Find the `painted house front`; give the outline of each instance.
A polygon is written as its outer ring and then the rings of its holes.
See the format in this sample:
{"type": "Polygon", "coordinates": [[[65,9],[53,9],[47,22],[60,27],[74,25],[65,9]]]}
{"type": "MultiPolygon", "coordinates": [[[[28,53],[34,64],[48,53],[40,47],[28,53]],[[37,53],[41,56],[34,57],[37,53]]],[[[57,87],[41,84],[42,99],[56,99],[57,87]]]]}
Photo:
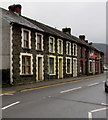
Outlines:
{"type": "Polygon", "coordinates": [[[93,58],[87,58],[88,55],[91,56],[87,51],[91,46],[83,40],[83,41],[76,37],[71,34],[71,29],[69,28],[64,28],[60,31],[56,29],[43,24],[26,17],[22,16],[21,15],[21,10],[20,12],[20,13],[16,13],[16,9],[15,11],[11,11],[11,7],[15,9],[19,8],[21,9],[21,5],[14,5],[9,7],[9,11],[6,10],[1,8],[2,14],[2,21],[3,19],[2,25],[7,27],[7,29],[6,30],[4,26],[2,31],[3,35],[2,39],[3,43],[3,54],[2,52],[3,60],[3,68],[2,70],[6,76],[7,73],[9,79],[3,78],[3,83],[14,84],[12,85],[17,84],[30,83],[53,79],[60,79],[70,77],[77,77],[81,73],[87,74],[87,64],[89,67],[89,73],[101,73],[104,71],[102,70],[103,64],[103,53],[97,50],[100,57],[101,57],[101,61],[92,59],[93,58]],[[81,49],[84,53],[80,54],[81,56],[79,57],[79,48],[82,48],[81,49]],[[93,65],[94,66],[95,66],[97,71],[94,71],[93,65]],[[7,35],[3,34],[7,31],[7,35]],[[79,59],[80,57],[80,65],[79,63],[79,59]],[[83,59],[82,57],[83,54],[83,59]],[[96,67],[95,65],[96,62],[96,67]]]}

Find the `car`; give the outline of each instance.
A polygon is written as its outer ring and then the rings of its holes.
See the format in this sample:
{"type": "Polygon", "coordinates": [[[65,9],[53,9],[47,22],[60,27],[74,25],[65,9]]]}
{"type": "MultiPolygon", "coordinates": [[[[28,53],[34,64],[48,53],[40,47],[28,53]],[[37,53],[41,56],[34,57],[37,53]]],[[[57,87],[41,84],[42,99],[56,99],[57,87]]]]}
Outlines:
{"type": "Polygon", "coordinates": [[[108,78],[107,78],[104,85],[105,87],[105,92],[108,93],[108,78]]]}

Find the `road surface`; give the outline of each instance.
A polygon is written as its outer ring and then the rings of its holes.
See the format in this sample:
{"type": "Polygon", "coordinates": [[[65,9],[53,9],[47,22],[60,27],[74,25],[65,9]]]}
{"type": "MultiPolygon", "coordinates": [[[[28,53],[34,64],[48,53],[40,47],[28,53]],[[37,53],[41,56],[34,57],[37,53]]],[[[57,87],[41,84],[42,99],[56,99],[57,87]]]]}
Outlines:
{"type": "Polygon", "coordinates": [[[106,79],[106,76],[103,76],[88,80],[78,81],[74,82],[65,84],[60,84],[56,86],[52,86],[38,89],[37,90],[33,90],[22,92],[11,94],[9,94],[1,96],[2,98],[2,112],[3,118],[91,118],[107,118],[108,100],[107,102],[108,93],[107,95],[104,91],[104,83],[106,79]]]}

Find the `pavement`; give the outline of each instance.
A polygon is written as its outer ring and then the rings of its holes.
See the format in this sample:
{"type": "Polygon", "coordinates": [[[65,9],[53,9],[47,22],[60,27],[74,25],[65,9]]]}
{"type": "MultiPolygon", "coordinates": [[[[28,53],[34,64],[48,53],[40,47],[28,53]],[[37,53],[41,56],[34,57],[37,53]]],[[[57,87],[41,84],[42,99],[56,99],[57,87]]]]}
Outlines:
{"type": "Polygon", "coordinates": [[[22,85],[14,86],[10,87],[2,88],[2,93],[6,93],[14,91],[19,91],[27,89],[36,88],[44,86],[52,85],[62,83],[74,81],[80,80],[84,80],[96,77],[106,76],[105,72],[104,74],[100,74],[96,75],[88,76],[77,77],[73,78],[74,77],[69,78],[57,79],[50,80],[48,81],[44,81],[33,83],[22,85]]]}

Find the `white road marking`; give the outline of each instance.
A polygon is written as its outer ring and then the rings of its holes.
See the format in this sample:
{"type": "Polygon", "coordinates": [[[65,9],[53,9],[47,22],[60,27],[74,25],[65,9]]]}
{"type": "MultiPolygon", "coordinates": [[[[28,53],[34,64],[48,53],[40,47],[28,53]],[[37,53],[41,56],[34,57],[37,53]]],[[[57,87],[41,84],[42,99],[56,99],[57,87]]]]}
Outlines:
{"type": "Polygon", "coordinates": [[[0,96],[11,95],[15,95],[13,94],[3,94],[5,95],[0,95],[0,96]]]}
{"type": "Polygon", "coordinates": [[[20,101],[16,101],[18,102],[13,103],[2,108],[0,109],[4,110],[10,107],[20,103],[20,101]]]}
{"type": "Polygon", "coordinates": [[[103,105],[108,106],[108,104],[104,103],[101,103],[101,105],[103,105]]]}
{"type": "Polygon", "coordinates": [[[99,84],[100,83],[95,83],[88,85],[89,87],[92,86],[99,84]]]}
{"type": "Polygon", "coordinates": [[[104,110],[108,109],[108,107],[103,108],[94,110],[93,110],[90,112],[88,112],[88,116],[89,120],[92,120],[93,116],[92,118],[92,113],[104,110]]]}
{"type": "Polygon", "coordinates": [[[88,118],[91,120],[92,118],[92,113],[90,112],[88,112],[88,118]]]}
{"type": "Polygon", "coordinates": [[[96,112],[108,109],[108,107],[103,108],[94,110],[90,111],[93,112],[91,113],[96,112]]]}
{"type": "Polygon", "coordinates": [[[59,92],[61,93],[64,93],[75,90],[82,88],[83,87],[78,87],[76,88],[70,89],[63,91],[59,92]]]}
{"type": "Polygon", "coordinates": [[[104,80],[103,83],[105,82],[104,80]]]}

